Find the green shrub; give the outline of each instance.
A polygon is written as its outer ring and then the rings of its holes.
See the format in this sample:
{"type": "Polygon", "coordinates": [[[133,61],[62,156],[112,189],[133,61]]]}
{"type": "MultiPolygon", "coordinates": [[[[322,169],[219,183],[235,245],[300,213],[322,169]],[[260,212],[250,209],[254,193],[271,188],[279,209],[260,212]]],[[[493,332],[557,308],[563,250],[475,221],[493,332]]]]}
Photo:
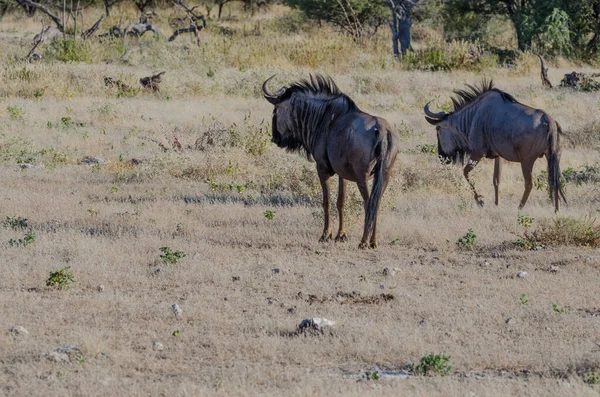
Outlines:
{"type": "Polygon", "coordinates": [[[2,226],[9,228],[16,229],[23,229],[28,227],[28,219],[20,217],[12,217],[8,216],[7,215],[6,220],[2,221],[2,226]]]}
{"type": "Polygon", "coordinates": [[[184,258],[187,254],[181,251],[174,251],[169,247],[164,247],[158,248],[162,253],[160,256],[161,260],[162,259],[165,264],[175,264],[179,261],[177,260],[184,258]]]}
{"type": "Polygon", "coordinates": [[[523,248],[530,249],[542,245],[548,245],[555,246],[568,245],[581,246],[593,248],[600,246],[600,226],[596,223],[595,219],[589,218],[578,219],[571,217],[557,217],[559,218],[544,221],[536,228],[532,231],[526,230],[516,244],[523,248]]]}
{"type": "Polygon", "coordinates": [[[415,374],[427,376],[428,375],[435,375],[444,376],[450,374],[452,368],[450,364],[450,356],[443,354],[431,354],[421,358],[419,363],[414,369],[415,374]]]}
{"type": "Polygon", "coordinates": [[[468,231],[465,235],[458,239],[457,244],[460,248],[467,249],[468,249],[472,248],[475,244],[477,236],[475,234],[472,229],[468,229],[468,231]]]}
{"type": "Polygon", "coordinates": [[[46,287],[53,287],[62,290],[69,289],[71,284],[75,283],[75,278],[71,271],[69,266],[56,271],[50,272],[49,276],[46,282],[46,287]]]}
{"type": "Polygon", "coordinates": [[[90,50],[85,41],[78,41],[71,39],[53,40],[50,46],[50,50],[52,53],[51,57],[62,62],[91,62],[90,50]]]}

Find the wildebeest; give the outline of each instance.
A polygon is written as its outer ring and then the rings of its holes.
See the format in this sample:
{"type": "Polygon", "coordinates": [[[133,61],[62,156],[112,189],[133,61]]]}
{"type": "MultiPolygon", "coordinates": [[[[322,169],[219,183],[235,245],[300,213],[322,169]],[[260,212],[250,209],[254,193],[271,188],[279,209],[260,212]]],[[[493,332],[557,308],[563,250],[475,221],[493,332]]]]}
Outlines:
{"type": "Polygon", "coordinates": [[[393,131],[386,120],[362,112],[350,97],[342,93],[331,78],[319,75],[311,76],[309,80],[300,80],[289,87],[283,87],[273,94],[268,90],[267,84],[274,76],[266,80],[262,87],[265,98],[275,106],[272,121],[272,143],[291,152],[304,151],[309,159],[314,158],[323,193],[324,229],[320,241],[330,240],[332,236],[330,226],[330,194],[329,179],[336,173],[339,177],[339,188],[337,206],[339,217],[339,228],[335,241],[347,241],[343,210],[348,180],[356,182],[364,201],[365,217],[364,231],[359,248],[377,247],[376,224],[380,201],[388,182],[399,148],[399,136],[393,131]],[[374,175],[374,181],[371,193],[369,193],[368,180],[374,175]]]}
{"type": "Polygon", "coordinates": [[[494,87],[493,81],[483,80],[479,87],[467,84],[467,90],[455,90],[456,97],[452,98],[454,111],[448,114],[444,112],[434,113],[429,108],[430,102],[424,108],[426,121],[436,126],[438,142],[438,154],[448,162],[463,163],[468,158],[468,162],[464,168],[464,175],[470,185],[477,203],[482,207],[483,201],[469,178],[469,173],[483,157],[495,159],[494,176],[495,204],[498,205],[498,190],[501,171],[500,158],[521,163],[525,186],[519,209],[524,207],[532,188],[532,169],[536,159],[545,155],[547,159],[548,182],[555,206],[555,212],[559,211],[559,195],[566,204],[566,199],[560,181],[560,139],[562,132],[560,125],[546,112],[519,103],[513,96],[494,87]]]}

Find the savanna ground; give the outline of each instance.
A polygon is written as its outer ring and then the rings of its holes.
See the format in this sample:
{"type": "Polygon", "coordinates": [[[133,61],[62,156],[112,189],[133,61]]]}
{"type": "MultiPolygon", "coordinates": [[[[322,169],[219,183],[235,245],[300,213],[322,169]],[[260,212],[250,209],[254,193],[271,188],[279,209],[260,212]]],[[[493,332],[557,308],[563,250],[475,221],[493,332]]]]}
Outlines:
{"type": "MultiPolygon", "coordinates": [[[[25,56],[39,25],[18,17],[5,17],[0,26],[2,81],[0,88],[0,204],[2,260],[0,283],[0,392],[6,395],[358,395],[597,395],[600,369],[600,258],[597,231],[600,129],[599,94],[541,88],[536,57],[526,53],[511,67],[488,66],[468,71],[411,71],[389,55],[387,31],[360,47],[334,32],[309,28],[294,32],[292,19],[282,7],[268,13],[223,23],[231,32],[208,28],[199,47],[184,36],[169,44],[164,37],[90,43],[78,49],[82,62],[56,62],[57,48],[45,43],[43,61],[32,65],[15,59],[25,56]],[[350,241],[344,244],[318,243],[322,225],[320,190],[313,165],[300,156],[287,153],[269,144],[272,106],[260,97],[260,83],[276,72],[274,89],[314,71],[326,72],[365,110],[388,119],[402,135],[402,150],[382,206],[378,229],[381,247],[376,250],[357,250],[363,221],[358,191],[352,185],[347,204],[350,241]],[[539,160],[534,171],[540,178],[520,219],[517,207],[523,188],[519,165],[507,164],[502,178],[500,206],[493,206],[492,161],[483,162],[473,175],[486,200],[484,208],[477,208],[458,167],[441,165],[435,155],[435,130],[423,120],[422,106],[431,99],[448,111],[451,90],[484,77],[493,77],[499,86],[527,104],[548,110],[565,128],[561,169],[571,169],[566,185],[569,202],[556,217],[543,186],[544,159],[539,160]],[[139,78],[166,69],[160,93],[121,92],[103,85],[104,76],[119,77],[135,88],[139,78]],[[452,368],[447,377],[413,375],[408,364],[418,365],[423,355],[448,354],[452,368]],[[333,332],[320,335],[294,335],[298,322],[308,317],[323,317],[337,322],[333,332]],[[50,273],[68,266],[76,281],[66,290],[45,286],[50,273]],[[54,362],[43,355],[67,344],[79,349],[68,362],[54,362]],[[173,263],[162,262],[160,247],[187,254],[173,263]],[[143,48],[126,63],[117,62],[124,49],[136,44],[143,48]],[[412,374],[407,379],[368,376],[402,370],[412,374]],[[29,336],[9,332],[16,325],[27,328],[29,336]],[[467,238],[456,244],[471,228],[476,237],[472,246],[467,238]],[[169,308],[175,303],[184,311],[178,318],[169,308]],[[164,350],[153,350],[153,342],[163,343],[164,350]],[[398,268],[395,274],[384,275],[385,268],[398,268]]],[[[562,61],[551,64],[550,79],[557,82],[566,71],[592,69],[562,61]]]]}

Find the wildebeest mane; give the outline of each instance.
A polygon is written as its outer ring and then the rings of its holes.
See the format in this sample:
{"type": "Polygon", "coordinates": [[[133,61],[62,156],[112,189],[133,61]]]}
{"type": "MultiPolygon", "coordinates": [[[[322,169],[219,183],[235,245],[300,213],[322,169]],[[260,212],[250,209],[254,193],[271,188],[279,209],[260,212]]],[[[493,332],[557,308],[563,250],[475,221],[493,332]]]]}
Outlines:
{"type": "Polygon", "coordinates": [[[504,99],[517,104],[519,102],[511,95],[495,87],[492,79],[488,80],[484,78],[478,86],[476,85],[466,84],[467,88],[465,89],[457,89],[453,91],[456,96],[452,98],[454,109],[451,114],[456,112],[466,107],[487,92],[494,91],[500,94],[504,99]]]}
{"type": "Polygon", "coordinates": [[[292,127],[291,132],[292,136],[285,139],[285,146],[288,151],[304,150],[310,159],[312,150],[319,137],[328,132],[337,119],[346,114],[359,111],[353,100],[342,92],[330,77],[317,74],[311,75],[309,79],[300,80],[289,87],[281,98],[283,100],[290,99],[290,106],[289,123],[292,127]]]}

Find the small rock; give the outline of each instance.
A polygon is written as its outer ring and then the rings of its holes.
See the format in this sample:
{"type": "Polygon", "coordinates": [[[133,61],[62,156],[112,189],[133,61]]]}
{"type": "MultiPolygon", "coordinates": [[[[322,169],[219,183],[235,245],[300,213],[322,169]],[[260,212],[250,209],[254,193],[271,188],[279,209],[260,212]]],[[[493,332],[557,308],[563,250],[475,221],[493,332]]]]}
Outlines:
{"type": "Polygon", "coordinates": [[[224,297],[224,301],[228,301],[228,298],[226,297],[224,297]]]}
{"type": "Polygon", "coordinates": [[[37,168],[38,166],[37,164],[25,163],[21,163],[23,164],[19,164],[20,168],[22,169],[37,168]]]}
{"type": "Polygon", "coordinates": [[[11,328],[11,332],[18,335],[29,335],[29,333],[24,327],[20,326],[14,326],[11,328]]]}
{"type": "Polygon", "coordinates": [[[98,285],[97,288],[98,292],[103,292],[105,290],[105,286],[102,284],[98,285]]]}
{"type": "Polygon", "coordinates": [[[162,343],[155,341],[152,343],[152,347],[154,351],[162,351],[164,349],[164,345],[162,343]]]}
{"type": "Polygon", "coordinates": [[[514,319],[510,318],[512,317],[508,317],[505,319],[505,323],[511,325],[513,325],[515,323],[514,319]]]}
{"type": "Polygon", "coordinates": [[[492,254],[492,258],[496,259],[500,257],[500,254],[497,252],[493,252],[492,254]]]}
{"type": "Polygon", "coordinates": [[[491,265],[491,263],[487,261],[484,261],[482,265],[480,266],[484,266],[486,267],[491,265]]]}
{"type": "Polygon", "coordinates": [[[552,273],[557,273],[559,269],[556,267],[552,265],[550,265],[546,267],[545,270],[552,273]]]}
{"type": "Polygon", "coordinates": [[[183,311],[182,310],[177,304],[173,304],[171,307],[171,311],[175,314],[175,316],[179,317],[181,316],[183,311]]]}
{"type": "Polygon", "coordinates": [[[280,269],[278,268],[273,268],[272,271],[274,274],[278,274],[280,273],[280,269]]]}
{"type": "Polygon", "coordinates": [[[323,332],[327,328],[333,328],[336,322],[323,318],[309,318],[302,320],[298,326],[298,330],[302,332],[310,330],[323,332]]]}
{"type": "Polygon", "coordinates": [[[195,253],[192,258],[193,260],[197,260],[201,259],[201,257],[200,253],[195,253]]]}
{"type": "Polygon", "coordinates": [[[385,285],[384,284],[380,284],[380,289],[385,289],[385,285]]]}
{"type": "Polygon", "coordinates": [[[56,362],[68,362],[70,361],[69,357],[66,353],[62,353],[55,351],[51,352],[49,352],[44,354],[44,355],[48,360],[56,362]]]}
{"type": "Polygon", "coordinates": [[[394,277],[399,269],[395,268],[385,267],[383,270],[383,275],[387,277],[387,276],[392,277],[394,277]]]}
{"type": "Polygon", "coordinates": [[[232,281],[239,281],[241,280],[240,276],[233,276],[232,279],[232,281]]]}
{"type": "Polygon", "coordinates": [[[524,271],[520,271],[516,273],[516,276],[519,278],[527,278],[528,276],[528,272],[524,271]]]}
{"type": "Polygon", "coordinates": [[[106,163],[106,160],[101,158],[97,158],[86,156],[81,161],[82,164],[86,164],[90,165],[94,164],[98,165],[106,163]]]}
{"type": "Polygon", "coordinates": [[[154,276],[158,276],[162,274],[163,272],[164,271],[160,268],[158,268],[154,270],[153,273],[154,276]]]}
{"type": "Polygon", "coordinates": [[[424,326],[425,324],[425,320],[423,319],[421,319],[418,324],[420,326],[424,326]]]}
{"type": "Polygon", "coordinates": [[[295,314],[296,312],[296,308],[288,308],[287,311],[290,314],[295,314]]]}

